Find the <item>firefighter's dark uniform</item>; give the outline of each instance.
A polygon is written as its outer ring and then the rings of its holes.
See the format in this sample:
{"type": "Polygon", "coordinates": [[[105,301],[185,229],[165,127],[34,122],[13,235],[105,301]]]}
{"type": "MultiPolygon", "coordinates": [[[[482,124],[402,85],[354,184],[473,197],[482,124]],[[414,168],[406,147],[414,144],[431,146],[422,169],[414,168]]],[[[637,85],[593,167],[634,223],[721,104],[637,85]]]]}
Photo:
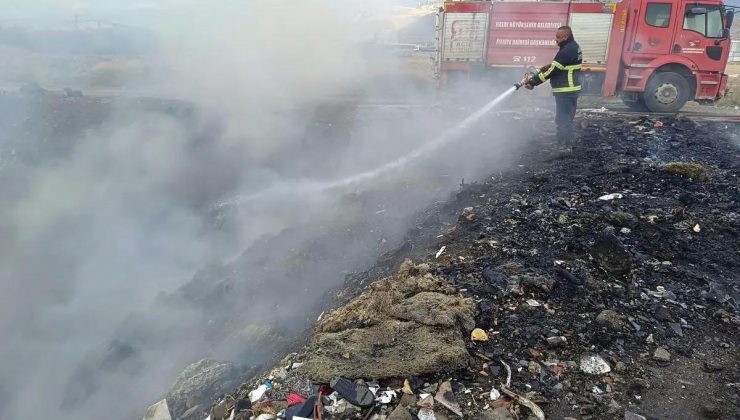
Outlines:
{"type": "Polygon", "coordinates": [[[531,80],[533,86],[538,85],[549,79],[556,102],[556,115],[555,120],[557,128],[558,142],[568,142],[573,134],[573,120],[575,115],[579,93],[581,89],[580,80],[580,73],[582,61],[582,53],[580,47],[571,35],[569,38],[559,43],[559,50],[551,64],[543,67],[531,80]]]}

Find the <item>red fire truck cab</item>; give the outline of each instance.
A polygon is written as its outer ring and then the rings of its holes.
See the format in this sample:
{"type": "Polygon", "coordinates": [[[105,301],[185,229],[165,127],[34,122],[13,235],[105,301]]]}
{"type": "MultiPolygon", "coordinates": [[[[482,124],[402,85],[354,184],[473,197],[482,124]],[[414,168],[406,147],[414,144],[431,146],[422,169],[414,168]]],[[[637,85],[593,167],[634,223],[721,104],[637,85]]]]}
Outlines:
{"type": "Polygon", "coordinates": [[[730,50],[730,28],[734,15],[733,11],[726,9],[720,0],[693,1],[683,0],[624,0],[619,2],[599,3],[595,2],[487,1],[459,1],[444,3],[438,22],[438,50],[437,61],[441,84],[445,85],[453,76],[476,78],[507,68],[524,69],[549,64],[558,50],[554,39],[558,26],[570,25],[583,53],[583,69],[580,76],[584,94],[610,96],[619,95],[629,107],[657,112],[674,112],[682,108],[687,101],[712,102],[726,94],[727,77],[724,73],[730,50]]]}

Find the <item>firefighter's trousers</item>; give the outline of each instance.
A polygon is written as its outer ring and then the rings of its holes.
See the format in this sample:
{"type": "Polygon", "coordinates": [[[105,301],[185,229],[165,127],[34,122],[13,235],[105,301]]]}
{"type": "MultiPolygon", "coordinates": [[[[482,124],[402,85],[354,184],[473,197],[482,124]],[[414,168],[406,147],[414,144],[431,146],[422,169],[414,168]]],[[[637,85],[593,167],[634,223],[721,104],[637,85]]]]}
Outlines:
{"type": "Polygon", "coordinates": [[[577,92],[570,92],[566,93],[554,93],[556,108],[555,122],[557,127],[557,138],[560,143],[569,143],[572,141],[575,134],[574,125],[574,121],[579,93],[577,92]]]}

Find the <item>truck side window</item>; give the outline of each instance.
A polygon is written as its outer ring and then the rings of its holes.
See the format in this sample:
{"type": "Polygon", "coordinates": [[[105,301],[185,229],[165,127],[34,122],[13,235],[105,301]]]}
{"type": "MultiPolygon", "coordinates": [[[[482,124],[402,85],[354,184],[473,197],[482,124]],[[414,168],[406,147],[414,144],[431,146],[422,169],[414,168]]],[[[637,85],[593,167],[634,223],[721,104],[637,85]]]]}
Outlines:
{"type": "Polygon", "coordinates": [[[706,8],[706,13],[702,14],[691,14],[691,6],[687,6],[683,28],[689,30],[697,32],[709,38],[722,38],[723,34],[723,25],[721,10],[715,6],[701,6],[706,8]]]}
{"type": "Polygon", "coordinates": [[[648,3],[645,18],[647,24],[651,26],[664,28],[669,27],[672,5],[667,3],[648,3]]]}

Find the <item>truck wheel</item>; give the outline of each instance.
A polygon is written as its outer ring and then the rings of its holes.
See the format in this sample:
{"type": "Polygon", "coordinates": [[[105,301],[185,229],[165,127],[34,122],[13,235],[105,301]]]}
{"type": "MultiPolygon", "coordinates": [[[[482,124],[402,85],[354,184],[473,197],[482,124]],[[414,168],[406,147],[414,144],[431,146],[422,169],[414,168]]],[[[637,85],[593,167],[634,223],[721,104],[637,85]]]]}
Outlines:
{"type": "Polygon", "coordinates": [[[622,97],[622,101],[631,111],[642,112],[649,112],[649,111],[642,97],[636,100],[632,100],[622,97]]]}
{"type": "Polygon", "coordinates": [[[690,89],[688,81],[684,77],[677,73],[671,72],[656,72],[651,77],[647,84],[643,97],[646,107],[653,112],[675,112],[681,109],[689,98],[690,89]]]}

